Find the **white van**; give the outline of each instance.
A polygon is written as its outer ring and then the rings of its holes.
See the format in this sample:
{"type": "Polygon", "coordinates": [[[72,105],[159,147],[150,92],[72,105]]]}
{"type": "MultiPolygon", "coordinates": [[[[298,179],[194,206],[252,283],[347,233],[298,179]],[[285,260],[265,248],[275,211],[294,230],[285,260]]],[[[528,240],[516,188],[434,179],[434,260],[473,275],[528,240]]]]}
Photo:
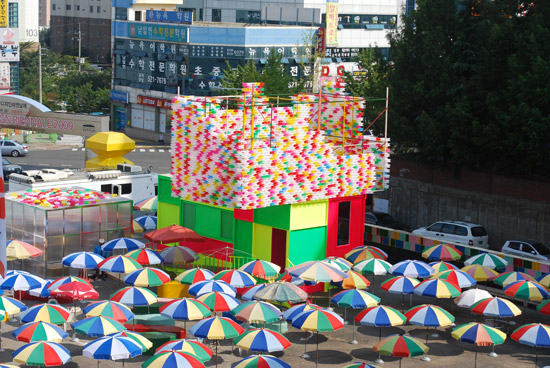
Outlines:
{"type": "Polygon", "coordinates": [[[411,233],[424,237],[436,239],[442,242],[458,243],[481,248],[489,248],[487,232],[483,226],[476,224],[459,221],[446,220],[442,221],[439,221],[427,227],[423,227],[415,230],[411,233]]]}

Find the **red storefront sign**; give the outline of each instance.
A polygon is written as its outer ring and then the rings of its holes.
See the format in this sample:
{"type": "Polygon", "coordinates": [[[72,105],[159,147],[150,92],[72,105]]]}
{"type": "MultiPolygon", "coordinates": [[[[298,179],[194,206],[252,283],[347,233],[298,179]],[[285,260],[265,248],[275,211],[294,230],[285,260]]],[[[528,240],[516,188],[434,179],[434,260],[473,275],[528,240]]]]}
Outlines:
{"type": "Polygon", "coordinates": [[[147,106],[156,107],[167,109],[171,109],[171,100],[168,100],[151,97],[138,95],[137,98],[137,102],[138,104],[147,106]]]}

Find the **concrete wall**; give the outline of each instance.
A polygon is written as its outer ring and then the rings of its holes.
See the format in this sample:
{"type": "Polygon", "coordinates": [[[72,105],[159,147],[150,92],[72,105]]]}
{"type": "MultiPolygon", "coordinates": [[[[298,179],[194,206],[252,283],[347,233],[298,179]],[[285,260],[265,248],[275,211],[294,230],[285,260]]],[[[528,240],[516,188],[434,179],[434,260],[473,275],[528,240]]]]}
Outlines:
{"type": "MultiPolygon", "coordinates": [[[[528,185],[528,181],[515,178],[498,181],[504,183],[495,188],[495,178],[489,174],[469,173],[461,173],[453,180],[446,178],[446,185],[434,182],[429,175],[417,175],[416,164],[405,164],[392,159],[392,173],[390,181],[390,189],[386,192],[376,194],[375,198],[384,198],[389,200],[389,212],[397,219],[409,225],[414,229],[422,226],[426,226],[438,220],[461,220],[482,224],[488,230],[490,249],[499,250],[505,241],[512,238],[537,239],[550,245],[550,197],[549,193],[550,185],[542,180],[538,185],[528,185]],[[491,182],[491,190],[471,188],[471,179],[476,175],[488,175],[489,179],[479,177],[480,181],[491,182]],[[520,186],[524,185],[523,191],[512,190],[512,186],[520,186]],[[466,182],[464,186],[460,185],[462,181],[466,182]],[[541,190],[530,189],[537,187],[541,190]]],[[[445,177],[443,171],[440,176],[445,177]]]]}

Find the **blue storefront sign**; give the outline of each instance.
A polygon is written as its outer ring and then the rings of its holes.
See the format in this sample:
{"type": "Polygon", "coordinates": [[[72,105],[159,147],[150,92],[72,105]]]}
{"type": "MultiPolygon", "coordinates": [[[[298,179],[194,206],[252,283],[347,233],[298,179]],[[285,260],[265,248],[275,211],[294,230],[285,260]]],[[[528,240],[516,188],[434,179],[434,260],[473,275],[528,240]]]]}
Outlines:
{"type": "Polygon", "coordinates": [[[128,103],[128,93],[126,92],[118,91],[114,90],[110,90],[110,100],[114,102],[128,103]]]}
{"type": "Polygon", "coordinates": [[[188,43],[188,27],[172,25],[167,25],[155,24],[140,22],[126,22],[127,30],[127,35],[131,38],[162,41],[173,42],[188,43]]]}
{"type": "Polygon", "coordinates": [[[192,24],[193,16],[193,12],[175,11],[151,10],[147,10],[146,15],[146,21],[149,22],[179,23],[182,24],[192,24]]]}

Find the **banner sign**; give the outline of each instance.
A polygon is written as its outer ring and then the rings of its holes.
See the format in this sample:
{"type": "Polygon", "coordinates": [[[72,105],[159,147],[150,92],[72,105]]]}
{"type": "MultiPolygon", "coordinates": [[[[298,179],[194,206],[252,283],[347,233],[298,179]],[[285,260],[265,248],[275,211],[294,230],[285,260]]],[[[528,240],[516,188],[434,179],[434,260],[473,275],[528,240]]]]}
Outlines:
{"type": "Polygon", "coordinates": [[[10,67],[9,63],[0,63],[0,90],[8,90],[10,89],[11,79],[11,74],[10,67]]]}
{"type": "Polygon", "coordinates": [[[338,36],[337,32],[338,22],[338,0],[327,0],[326,5],[326,46],[338,46],[338,36]]]}
{"type": "Polygon", "coordinates": [[[0,0],[0,27],[3,28],[8,27],[8,1],[6,0],[0,0]]]}
{"type": "MultiPolygon", "coordinates": [[[[5,202],[4,183],[3,174],[0,178],[0,276],[5,277],[7,266],[6,238],[6,209],[5,202]]],[[[3,172],[2,162],[0,162],[0,170],[3,172]]]]}
{"type": "Polygon", "coordinates": [[[19,30],[16,28],[4,28],[0,30],[0,62],[15,62],[19,61],[19,30]]]}
{"type": "Polygon", "coordinates": [[[193,12],[177,11],[150,10],[147,10],[146,15],[146,22],[155,22],[174,23],[187,24],[191,25],[193,20],[193,12]]]}
{"type": "Polygon", "coordinates": [[[127,22],[127,33],[130,38],[153,40],[166,41],[180,43],[188,43],[189,28],[181,26],[167,25],[154,24],[142,22],[127,22]]]}
{"type": "Polygon", "coordinates": [[[147,106],[156,107],[167,109],[171,109],[172,105],[172,101],[158,98],[151,97],[139,95],[137,97],[137,102],[138,104],[147,106]]]}
{"type": "Polygon", "coordinates": [[[114,102],[128,103],[128,93],[126,92],[118,91],[114,90],[110,90],[110,100],[114,102]]]}
{"type": "Polygon", "coordinates": [[[316,50],[317,54],[322,55],[324,55],[326,48],[325,29],[326,28],[318,28],[317,33],[317,41],[316,50]]]}

